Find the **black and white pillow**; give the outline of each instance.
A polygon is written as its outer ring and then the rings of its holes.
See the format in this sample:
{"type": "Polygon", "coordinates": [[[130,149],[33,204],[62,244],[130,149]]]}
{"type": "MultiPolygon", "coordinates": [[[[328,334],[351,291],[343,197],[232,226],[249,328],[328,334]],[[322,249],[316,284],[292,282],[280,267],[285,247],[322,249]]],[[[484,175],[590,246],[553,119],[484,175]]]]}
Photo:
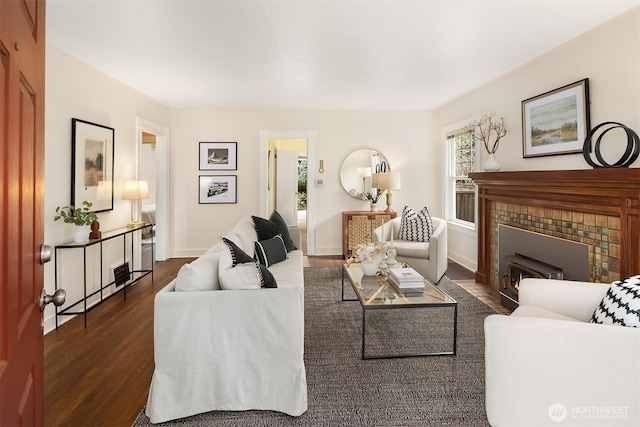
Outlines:
{"type": "Polygon", "coordinates": [[[427,207],[422,208],[417,214],[410,206],[405,206],[402,213],[401,222],[398,238],[402,240],[421,242],[428,242],[433,234],[434,229],[432,217],[427,207]]]}
{"type": "Polygon", "coordinates": [[[254,243],[256,257],[259,263],[267,267],[282,261],[288,259],[288,254],[282,235],[278,234],[270,239],[258,241],[254,243]]]}
{"type": "Polygon", "coordinates": [[[220,288],[228,290],[270,288],[277,288],[276,280],[266,267],[260,264],[243,251],[232,241],[223,237],[222,239],[225,244],[223,249],[220,253],[219,270],[219,274],[220,288]]]}
{"type": "Polygon", "coordinates": [[[291,239],[289,233],[287,224],[278,212],[274,211],[268,220],[257,216],[251,216],[258,236],[258,240],[266,240],[280,234],[282,237],[288,252],[290,252],[297,249],[291,239]]]}
{"type": "Polygon", "coordinates": [[[593,314],[591,319],[591,323],[627,326],[632,327],[640,327],[640,274],[620,281],[613,282],[603,299],[593,314]]]}

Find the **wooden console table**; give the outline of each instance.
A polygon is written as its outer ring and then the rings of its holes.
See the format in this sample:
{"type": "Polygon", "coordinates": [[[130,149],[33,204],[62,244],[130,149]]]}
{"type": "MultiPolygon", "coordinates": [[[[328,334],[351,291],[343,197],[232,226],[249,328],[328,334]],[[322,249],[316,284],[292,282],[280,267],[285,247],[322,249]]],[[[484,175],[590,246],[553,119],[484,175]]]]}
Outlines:
{"type": "Polygon", "coordinates": [[[58,290],[58,273],[59,251],[70,249],[81,249],[83,253],[83,297],[62,309],[56,308],[55,324],[58,330],[58,316],[65,315],[84,315],[84,328],[87,327],[87,313],[122,290],[126,302],[126,288],[150,274],[153,284],[154,260],[153,234],[151,234],[151,267],[147,269],[133,270],[129,271],[128,280],[121,284],[116,282],[116,278],[104,285],[103,246],[103,242],[122,237],[122,263],[126,263],[127,253],[127,240],[131,241],[130,246],[131,265],[135,254],[133,233],[152,230],[154,224],[146,224],[138,227],[130,228],[125,227],[102,233],[101,239],[91,239],[87,242],[83,243],[70,242],[55,246],[55,289],[58,290]],[[100,274],[100,285],[98,289],[88,294],[87,287],[87,248],[99,244],[100,274]],[[116,284],[116,290],[108,295],[104,295],[104,289],[116,284]],[[99,299],[91,306],[87,307],[87,300],[99,294],[99,299]]]}
{"type": "Polygon", "coordinates": [[[344,259],[348,259],[352,253],[352,249],[359,244],[372,242],[372,232],[384,222],[389,221],[397,216],[397,212],[392,212],[378,211],[374,212],[370,211],[343,211],[343,253],[344,259]]]}

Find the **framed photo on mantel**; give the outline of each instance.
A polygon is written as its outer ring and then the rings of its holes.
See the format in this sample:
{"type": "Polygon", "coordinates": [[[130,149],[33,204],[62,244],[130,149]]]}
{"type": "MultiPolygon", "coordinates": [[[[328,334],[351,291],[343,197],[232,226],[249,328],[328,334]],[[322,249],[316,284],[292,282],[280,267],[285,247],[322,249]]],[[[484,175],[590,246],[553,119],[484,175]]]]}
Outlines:
{"type": "Polygon", "coordinates": [[[114,129],[109,127],[74,118],[72,118],[72,125],[71,205],[78,206],[85,200],[93,204],[92,208],[93,212],[99,212],[113,210],[113,182],[114,160],[114,129]]]}
{"type": "Polygon", "coordinates": [[[589,79],[584,79],[523,101],[522,102],[523,158],[576,153],[581,153],[586,136],[590,129],[589,94],[589,79]]]}

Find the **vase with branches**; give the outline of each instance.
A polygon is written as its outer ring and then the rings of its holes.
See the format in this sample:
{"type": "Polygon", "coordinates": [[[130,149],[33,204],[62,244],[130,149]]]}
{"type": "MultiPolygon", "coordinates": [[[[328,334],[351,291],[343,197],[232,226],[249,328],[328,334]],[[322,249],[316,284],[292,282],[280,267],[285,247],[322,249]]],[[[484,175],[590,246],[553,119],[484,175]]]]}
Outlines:
{"type": "Polygon", "coordinates": [[[482,115],[479,119],[470,124],[474,129],[474,138],[481,139],[488,154],[487,162],[483,162],[483,168],[487,171],[496,171],[500,170],[500,165],[495,154],[498,149],[500,141],[507,133],[509,128],[503,116],[498,118],[494,112],[482,115]]]}
{"type": "Polygon", "coordinates": [[[498,118],[494,112],[482,115],[481,118],[469,124],[475,128],[475,132],[474,137],[483,141],[484,146],[488,154],[496,154],[500,141],[507,133],[509,129],[506,120],[502,117],[498,118]]]}

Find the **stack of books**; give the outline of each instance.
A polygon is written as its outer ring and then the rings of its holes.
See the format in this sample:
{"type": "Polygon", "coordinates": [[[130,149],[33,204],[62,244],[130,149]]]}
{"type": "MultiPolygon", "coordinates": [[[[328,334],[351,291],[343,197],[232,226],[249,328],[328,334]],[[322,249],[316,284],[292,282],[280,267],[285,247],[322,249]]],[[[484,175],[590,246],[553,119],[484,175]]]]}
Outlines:
{"type": "Polygon", "coordinates": [[[389,277],[400,289],[419,288],[424,288],[424,277],[412,268],[410,267],[403,268],[389,268],[389,277]]]}

